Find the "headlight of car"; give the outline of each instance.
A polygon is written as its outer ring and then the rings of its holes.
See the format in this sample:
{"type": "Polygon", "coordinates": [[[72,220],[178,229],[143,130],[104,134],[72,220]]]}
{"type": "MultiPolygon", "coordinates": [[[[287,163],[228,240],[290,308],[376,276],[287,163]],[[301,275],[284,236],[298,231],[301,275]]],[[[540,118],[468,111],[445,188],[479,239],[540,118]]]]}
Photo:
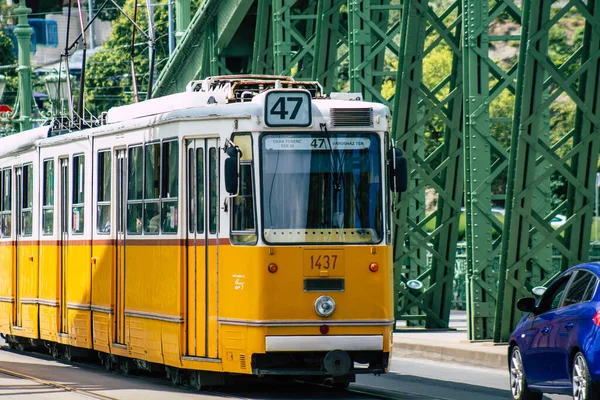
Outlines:
{"type": "Polygon", "coordinates": [[[335,301],[330,297],[326,295],[318,297],[314,306],[316,313],[320,316],[325,318],[330,316],[334,313],[335,309],[335,301]]]}

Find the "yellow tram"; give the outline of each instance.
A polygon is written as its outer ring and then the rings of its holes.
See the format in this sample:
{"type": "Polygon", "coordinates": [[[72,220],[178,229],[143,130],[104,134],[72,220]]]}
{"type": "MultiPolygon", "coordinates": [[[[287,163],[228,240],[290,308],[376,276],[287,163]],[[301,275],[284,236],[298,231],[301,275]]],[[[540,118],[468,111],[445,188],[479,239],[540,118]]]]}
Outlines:
{"type": "Polygon", "coordinates": [[[295,81],[287,77],[241,76],[210,78],[191,82],[183,93],[111,109],[99,126],[79,131],[60,132],[45,126],[0,139],[0,333],[12,346],[46,345],[55,356],[96,351],[107,367],[163,368],[175,382],[186,376],[194,386],[223,383],[225,374],[284,375],[345,385],[358,373],[384,373],[390,365],[394,319],[391,238],[391,201],[393,194],[406,189],[406,161],[391,144],[389,108],[348,94],[326,97],[317,83],[295,81]]]}

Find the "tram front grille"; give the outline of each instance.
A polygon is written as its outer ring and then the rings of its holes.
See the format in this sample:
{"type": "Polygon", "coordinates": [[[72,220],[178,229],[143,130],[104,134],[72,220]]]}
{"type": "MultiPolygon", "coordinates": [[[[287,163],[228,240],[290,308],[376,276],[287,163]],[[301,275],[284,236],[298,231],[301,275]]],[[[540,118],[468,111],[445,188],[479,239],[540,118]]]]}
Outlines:
{"type": "Polygon", "coordinates": [[[345,280],[342,278],[308,278],[304,280],[304,292],[314,292],[337,291],[344,291],[345,287],[345,280]]]}
{"type": "Polygon", "coordinates": [[[352,108],[348,109],[336,108],[330,108],[331,118],[331,123],[333,127],[373,127],[373,108],[352,108]]]}

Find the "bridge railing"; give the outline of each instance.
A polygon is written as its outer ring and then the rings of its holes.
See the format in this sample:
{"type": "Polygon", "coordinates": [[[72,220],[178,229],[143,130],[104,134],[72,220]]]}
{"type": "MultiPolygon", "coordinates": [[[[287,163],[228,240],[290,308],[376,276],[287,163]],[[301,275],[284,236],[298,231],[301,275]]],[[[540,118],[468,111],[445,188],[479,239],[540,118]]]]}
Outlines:
{"type": "MultiPolygon", "coordinates": [[[[453,284],[452,310],[465,310],[467,303],[466,298],[467,276],[467,257],[466,253],[467,249],[466,242],[459,242],[457,246],[455,269],[453,284]]],[[[600,261],[600,242],[590,242],[589,261],[600,261]]],[[[552,269],[556,274],[560,269],[561,253],[557,250],[553,248],[552,255],[552,269]]],[[[494,259],[492,269],[493,273],[498,274],[499,256],[494,259]]],[[[428,265],[431,261],[431,256],[428,252],[428,265]]]]}

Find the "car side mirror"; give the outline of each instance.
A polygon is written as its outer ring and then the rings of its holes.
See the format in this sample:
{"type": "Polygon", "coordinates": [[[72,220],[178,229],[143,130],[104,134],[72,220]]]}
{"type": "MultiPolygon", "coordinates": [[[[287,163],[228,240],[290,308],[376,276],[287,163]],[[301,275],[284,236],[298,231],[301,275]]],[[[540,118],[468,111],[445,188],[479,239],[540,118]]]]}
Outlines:
{"type": "Polygon", "coordinates": [[[520,311],[533,313],[536,309],[536,301],[535,299],[531,297],[526,297],[528,298],[522,298],[517,301],[517,307],[520,311]]]}

